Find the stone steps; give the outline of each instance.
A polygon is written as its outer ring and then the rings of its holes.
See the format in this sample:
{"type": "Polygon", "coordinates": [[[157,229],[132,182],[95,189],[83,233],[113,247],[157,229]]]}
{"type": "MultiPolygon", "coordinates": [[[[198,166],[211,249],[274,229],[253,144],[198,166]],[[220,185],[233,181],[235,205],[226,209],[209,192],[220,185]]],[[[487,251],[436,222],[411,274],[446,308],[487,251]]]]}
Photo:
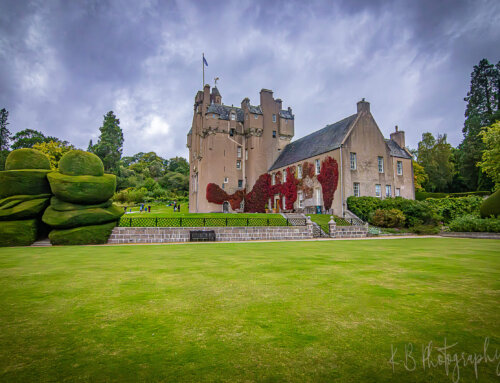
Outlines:
{"type": "Polygon", "coordinates": [[[34,242],[31,246],[32,247],[47,247],[52,246],[49,239],[47,238],[45,239],[39,240],[34,242]]]}

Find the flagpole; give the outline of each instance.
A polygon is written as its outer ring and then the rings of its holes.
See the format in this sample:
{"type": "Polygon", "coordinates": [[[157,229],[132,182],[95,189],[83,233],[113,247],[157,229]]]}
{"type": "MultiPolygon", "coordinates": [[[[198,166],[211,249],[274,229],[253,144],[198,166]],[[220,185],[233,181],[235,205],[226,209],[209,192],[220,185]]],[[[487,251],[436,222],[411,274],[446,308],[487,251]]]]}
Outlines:
{"type": "Polygon", "coordinates": [[[204,79],[204,65],[205,67],[204,60],[204,53],[202,53],[202,59],[203,75],[203,80],[202,89],[204,89],[205,82],[204,79]]]}

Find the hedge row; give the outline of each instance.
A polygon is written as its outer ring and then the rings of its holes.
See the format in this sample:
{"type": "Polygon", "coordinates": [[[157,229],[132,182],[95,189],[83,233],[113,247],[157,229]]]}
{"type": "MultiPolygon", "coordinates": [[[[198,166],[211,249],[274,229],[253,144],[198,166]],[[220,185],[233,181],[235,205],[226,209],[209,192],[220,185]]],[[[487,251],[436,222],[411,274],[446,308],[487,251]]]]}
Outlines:
{"type": "Polygon", "coordinates": [[[472,192],[450,193],[443,193],[421,192],[415,192],[415,199],[419,201],[423,201],[429,198],[433,198],[437,199],[444,198],[457,198],[469,196],[480,196],[482,197],[490,195],[492,193],[489,191],[474,191],[472,192]]]}
{"type": "Polygon", "coordinates": [[[480,218],[475,216],[469,215],[464,215],[466,216],[459,217],[452,221],[449,225],[449,229],[454,232],[491,232],[500,233],[500,219],[494,218],[480,218]]]}

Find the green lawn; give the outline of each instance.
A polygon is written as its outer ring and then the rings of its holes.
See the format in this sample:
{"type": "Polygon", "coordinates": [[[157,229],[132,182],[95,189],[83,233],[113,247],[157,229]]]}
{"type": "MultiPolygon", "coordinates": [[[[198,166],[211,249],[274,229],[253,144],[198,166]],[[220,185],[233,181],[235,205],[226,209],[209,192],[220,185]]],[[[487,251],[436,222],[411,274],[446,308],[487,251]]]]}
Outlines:
{"type": "MultiPolygon", "coordinates": [[[[482,355],[485,338],[490,337],[489,354],[492,358],[500,347],[500,254],[498,241],[436,238],[389,240],[280,242],[271,243],[13,248],[0,248],[0,382],[58,381],[175,382],[215,381],[278,382],[452,382],[451,371],[446,377],[444,366],[422,369],[422,347],[432,342],[436,347],[457,343],[447,354],[467,352],[482,355]],[[406,371],[403,364],[405,345],[413,344],[413,351],[408,359],[408,368],[413,368],[412,357],[416,363],[415,371],[406,371]],[[391,344],[396,351],[394,373],[390,364],[391,344]]],[[[499,382],[495,372],[499,360],[478,366],[479,382],[499,382]]],[[[472,365],[460,366],[460,382],[475,382],[472,365]]],[[[434,349],[430,358],[436,362],[438,353],[434,349]]]]}

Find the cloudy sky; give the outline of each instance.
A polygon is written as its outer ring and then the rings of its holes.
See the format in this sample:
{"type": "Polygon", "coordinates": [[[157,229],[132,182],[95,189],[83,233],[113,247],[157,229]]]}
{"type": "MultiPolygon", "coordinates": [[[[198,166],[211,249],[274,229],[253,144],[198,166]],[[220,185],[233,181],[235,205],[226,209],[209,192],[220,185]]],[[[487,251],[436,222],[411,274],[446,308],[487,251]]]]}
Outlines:
{"type": "Polygon", "coordinates": [[[244,97],[249,97],[252,104],[258,104],[260,88],[272,89],[276,98],[281,98],[285,107],[291,106],[295,115],[296,139],[354,113],[357,101],[364,97],[371,102],[371,110],[383,133],[388,136],[396,124],[407,133],[407,144],[415,148],[423,132],[446,133],[454,146],[461,141],[465,101],[472,68],[483,56],[496,63],[500,58],[500,1],[452,1],[400,1],[356,0],[334,1],[155,1],[50,1],[0,0],[0,108],[7,108],[12,133],[29,127],[66,140],[85,149],[89,140],[97,138],[104,114],[112,109],[120,119],[125,138],[124,153],[130,155],[140,151],[154,151],[167,158],[178,155],[187,156],[186,135],[191,125],[194,96],[202,86],[202,51],[208,62],[204,79],[212,84],[216,75],[224,104],[239,105],[244,97]]]}

